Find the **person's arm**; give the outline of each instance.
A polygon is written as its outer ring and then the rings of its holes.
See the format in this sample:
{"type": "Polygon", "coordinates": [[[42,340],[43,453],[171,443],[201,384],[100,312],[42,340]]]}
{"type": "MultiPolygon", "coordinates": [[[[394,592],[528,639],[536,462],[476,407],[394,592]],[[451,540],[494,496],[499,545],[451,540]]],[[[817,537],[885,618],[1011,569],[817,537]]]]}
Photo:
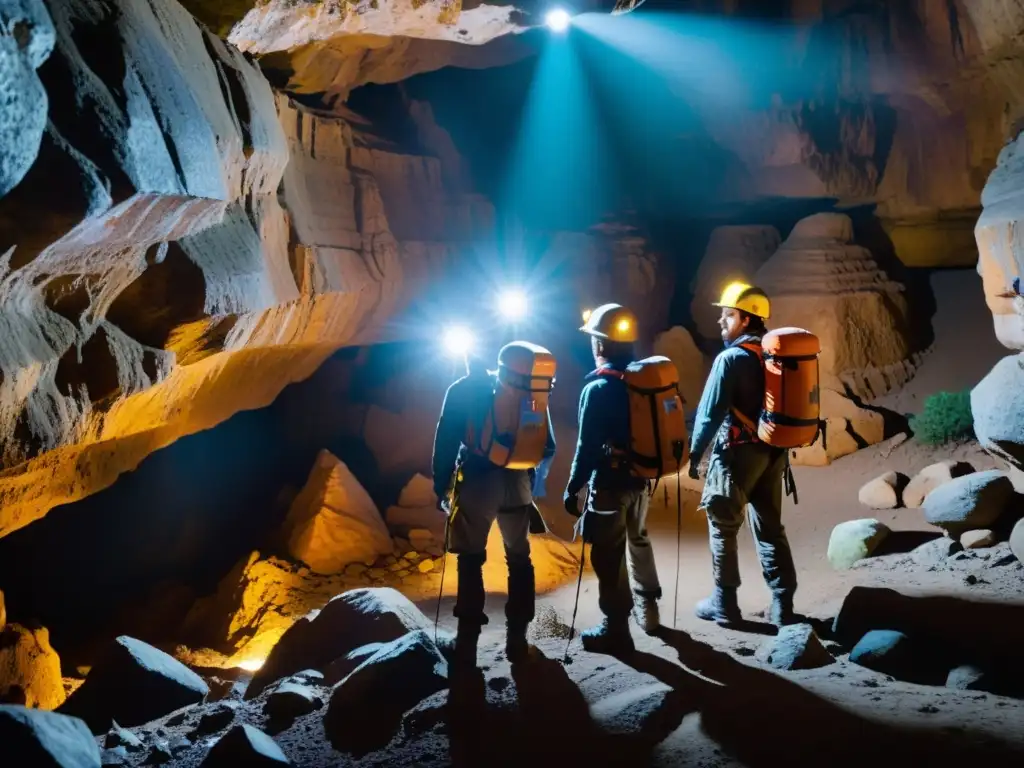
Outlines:
{"type": "Polygon", "coordinates": [[[694,467],[698,465],[722,424],[732,405],[735,385],[736,358],[734,354],[721,354],[716,357],[696,413],[693,436],[691,441],[690,460],[694,467]]]}
{"type": "Polygon", "coordinates": [[[441,414],[436,427],[432,458],[432,469],[434,491],[440,500],[447,494],[466,428],[458,380],[448,388],[443,402],[441,414]]]}
{"type": "Polygon", "coordinates": [[[604,437],[601,427],[602,412],[599,403],[601,386],[592,384],[585,387],[581,395],[578,419],[579,427],[578,440],[570,474],[565,493],[571,497],[577,496],[589,480],[604,455],[604,437]]]}

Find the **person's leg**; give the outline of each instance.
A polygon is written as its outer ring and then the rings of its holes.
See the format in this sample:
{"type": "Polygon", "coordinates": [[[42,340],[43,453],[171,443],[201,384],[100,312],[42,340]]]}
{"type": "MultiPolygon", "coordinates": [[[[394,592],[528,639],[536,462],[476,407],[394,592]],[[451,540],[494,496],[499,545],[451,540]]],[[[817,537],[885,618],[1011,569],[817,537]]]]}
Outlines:
{"type": "MultiPolygon", "coordinates": [[[[742,619],[737,600],[737,591],[741,583],[738,559],[737,534],[743,520],[742,489],[737,487],[734,469],[722,454],[714,454],[710,462],[701,504],[707,515],[709,531],[709,545],[711,554],[714,586],[712,594],[697,604],[695,612],[699,619],[724,624],[736,623],[742,619]]],[[[734,458],[730,451],[729,459],[734,458]]]]}
{"type": "Polygon", "coordinates": [[[499,512],[497,519],[503,540],[508,571],[508,598],[505,609],[507,630],[506,653],[510,661],[517,662],[525,659],[528,651],[526,639],[527,628],[534,617],[535,607],[535,576],[530,554],[529,532],[532,507],[526,506],[499,512]]]}
{"type": "Polygon", "coordinates": [[[647,518],[650,501],[650,493],[644,489],[633,493],[627,508],[626,517],[627,543],[627,559],[632,586],[639,599],[635,607],[637,620],[643,630],[649,634],[654,633],[660,625],[660,616],[657,602],[662,596],[652,545],[647,529],[647,518]]]}
{"type": "Polygon", "coordinates": [[[580,634],[584,647],[595,652],[623,652],[633,648],[627,623],[633,603],[626,566],[626,511],[619,494],[607,492],[592,493],[585,512],[584,524],[591,547],[591,562],[598,580],[599,606],[605,617],[601,624],[580,634]]]}
{"type": "Polygon", "coordinates": [[[460,505],[456,515],[450,522],[448,551],[457,556],[458,582],[456,602],[453,613],[458,618],[458,629],[456,639],[456,654],[459,659],[467,662],[471,659],[475,663],[477,641],[482,628],[488,621],[484,608],[486,599],[482,571],[486,558],[486,544],[490,528],[497,511],[500,498],[497,494],[500,488],[494,489],[491,477],[485,476],[467,477],[460,491],[460,505]]]}
{"type": "Polygon", "coordinates": [[[796,571],[791,550],[782,520],[783,476],[786,469],[786,457],[784,452],[771,458],[766,470],[754,485],[750,499],[748,518],[765,581],[774,595],[770,615],[771,621],[779,627],[796,621],[793,605],[793,599],[797,586],[796,571]]]}

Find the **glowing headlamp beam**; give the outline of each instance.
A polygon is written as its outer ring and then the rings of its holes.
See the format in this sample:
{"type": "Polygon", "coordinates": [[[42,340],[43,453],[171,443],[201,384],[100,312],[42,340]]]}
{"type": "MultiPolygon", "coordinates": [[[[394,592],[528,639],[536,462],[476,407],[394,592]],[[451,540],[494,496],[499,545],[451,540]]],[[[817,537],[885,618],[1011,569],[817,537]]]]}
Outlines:
{"type": "Polygon", "coordinates": [[[517,289],[511,289],[503,292],[498,298],[498,311],[505,318],[509,320],[521,320],[526,316],[528,309],[528,301],[524,291],[517,289]]]}
{"type": "Polygon", "coordinates": [[[443,343],[446,353],[452,357],[463,357],[471,351],[475,342],[473,335],[468,328],[461,326],[454,326],[445,331],[443,339],[443,343]]]}
{"type": "Polygon", "coordinates": [[[556,8],[549,11],[545,17],[545,25],[554,32],[559,33],[565,32],[571,24],[571,18],[568,12],[561,8],[556,8]]]}

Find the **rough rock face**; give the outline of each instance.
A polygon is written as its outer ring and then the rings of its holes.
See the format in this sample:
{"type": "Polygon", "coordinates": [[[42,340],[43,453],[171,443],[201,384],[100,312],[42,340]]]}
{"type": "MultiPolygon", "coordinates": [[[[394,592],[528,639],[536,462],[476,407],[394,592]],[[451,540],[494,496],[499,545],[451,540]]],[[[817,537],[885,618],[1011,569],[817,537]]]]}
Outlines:
{"type": "Polygon", "coordinates": [[[1010,349],[1024,349],[1024,298],[1012,289],[1014,281],[1024,275],[1024,247],[1019,238],[1020,221],[1024,216],[1024,134],[1020,134],[1000,152],[997,166],[988,179],[981,198],[984,209],[975,228],[979,254],[977,268],[982,280],[987,304],[993,315],[994,330],[999,341],[1010,349]]]}
{"type": "Polygon", "coordinates": [[[826,466],[835,459],[852,453],[865,447],[879,443],[885,438],[884,414],[860,406],[851,399],[831,389],[821,388],[820,393],[820,416],[825,422],[824,436],[820,434],[813,445],[791,451],[791,463],[797,465],[826,466]]]}
{"type": "Polygon", "coordinates": [[[780,234],[774,226],[729,226],[719,227],[712,231],[704,256],[691,285],[694,296],[691,306],[691,312],[699,333],[706,338],[714,339],[719,337],[718,318],[721,310],[710,305],[719,298],[722,290],[729,283],[736,280],[752,283],[759,269],[776,251],[781,243],[780,234]]]}
{"type": "Polygon", "coordinates": [[[853,244],[853,230],[850,218],[842,214],[817,214],[800,221],[780,248],[757,272],[755,281],[772,298],[772,327],[794,326],[804,328],[816,334],[821,341],[820,370],[821,386],[843,391],[845,385],[855,394],[870,400],[906,382],[913,374],[911,341],[907,338],[907,309],[902,286],[888,279],[867,249],[853,244]]]}
{"type": "Polygon", "coordinates": [[[60,658],[51,646],[47,629],[42,627],[30,628],[13,623],[4,627],[0,626],[0,702],[11,702],[31,708],[54,710],[64,702],[65,696],[62,680],[60,658]]]}
{"type": "Polygon", "coordinates": [[[98,768],[101,764],[99,748],[85,724],[79,719],[50,712],[42,712],[15,706],[0,706],[0,740],[6,753],[23,765],[86,768],[98,768]]]}
{"type": "Polygon", "coordinates": [[[1013,355],[1001,359],[989,373],[971,392],[971,409],[974,421],[974,428],[978,441],[987,451],[1005,462],[1018,492],[1024,492],[1024,412],[1024,355],[1013,355]]]}
{"type": "Polygon", "coordinates": [[[673,363],[678,371],[680,388],[684,401],[684,408],[689,413],[696,412],[710,368],[709,362],[697,346],[689,332],[680,326],[676,326],[656,336],[654,343],[654,354],[668,357],[673,363]]]}
{"type": "MultiPolygon", "coordinates": [[[[442,238],[472,228],[475,216],[422,184],[395,201],[383,189],[401,176],[439,176],[438,161],[367,149],[347,120],[306,114],[275,99],[263,75],[237,51],[202,29],[174,2],[102,4],[79,0],[50,7],[57,39],[42,78],[49,100],[49,118],[36,159],[19,184],[0,201],[0,375],[0,450],[6,473],[0,484],[0,536],[25,525],[54,507],[103,488],[151,452],[188,433],[212,426],[239,410],[267,405],[287,383],[307,377],[329,353],[345,344],[373,342],[414,284],[403,280],[403,260],[415,261],[424,276],[438,270],[448,250],[442,238]],[[416,209],[418,193],[449,208],[430,231],[406,227],[407,240],[399,244],[388,225],[397,208],[416,209]],[[284,179],[286,214],[276,192],[284,179]],[[303,176],[316,156],[316,175],[303,176]],[[82,48],[84,38],[102,43],[82,48]],[[112,71],[107,55],[121,63],[112,71]]],[[[5,175],[13,156],[3,144],[5,175]]],[[[46,45],[30,37],[29,52],[46,45]]]]}
{"type": "Polygon", "coordinates": [[[321,451],[305,486],[293,503],[284,524],[284,534],[289,555],[305,563],[315,572],[325,574],[340,572],[349,563],[361,562],[371,564],[380,556],[390,554],[393,547],[391,537],[376,506],[346,465],[327,451],[321,451]]]}

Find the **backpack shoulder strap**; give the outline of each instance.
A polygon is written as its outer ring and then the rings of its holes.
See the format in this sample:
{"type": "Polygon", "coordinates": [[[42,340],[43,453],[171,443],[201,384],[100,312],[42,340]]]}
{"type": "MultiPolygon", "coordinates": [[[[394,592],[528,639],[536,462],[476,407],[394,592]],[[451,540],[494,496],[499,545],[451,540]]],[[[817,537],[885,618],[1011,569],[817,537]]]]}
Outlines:
{"type": "Polygon", "coordinates": [[[618,379],[618,380],[625,381],[625,373],[609,367],[600,367],[594,371],[593,375],[618,379]]]}
{"type": "MultiPolygon", "coordinates": [[[[745,415],[735,407],[731,407],[730,411],[734,418],[755,435],[757,434],[757,424],[745,415]]],[[[741,348],[756,356],[759,362],[763,365],[764,361],[764,354],[761,344],[753,342],[746,342],[738,345],[741,348]]]]}

